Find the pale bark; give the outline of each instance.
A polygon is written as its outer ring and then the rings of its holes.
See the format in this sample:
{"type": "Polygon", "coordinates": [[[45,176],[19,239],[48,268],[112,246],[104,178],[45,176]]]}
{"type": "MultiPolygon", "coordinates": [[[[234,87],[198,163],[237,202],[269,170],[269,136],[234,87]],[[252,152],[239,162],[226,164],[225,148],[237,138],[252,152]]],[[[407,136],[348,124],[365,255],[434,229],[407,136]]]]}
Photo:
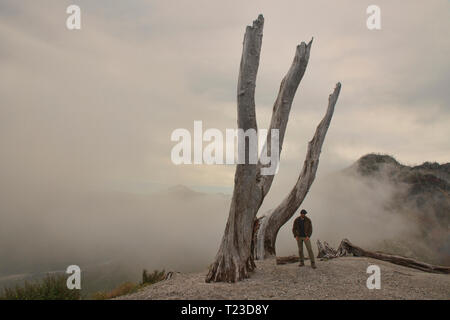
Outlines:
{"type": "Polygon", "coordinates": [[[319,159],[323,143],[333,115],[335,106],[340,92],[341,84],[337,83],[333,93],[329,96],[327,112],[317,127],[313,139],[309,142],[305,161],[301,172],[295,185],[287,197],[274,209],[261,219],[257,232],[255,248],[256,252],[255,257],[260,260],[276,254],[275,249],[276,238],[279,230],[296,212],[306,196],[315,178],[319,163],[319,159]]]}
{"type": "Polygon", "coordinates": [[[318,253],[317,258],[326,259],[331,259],[339,257],[348,255],[350,253],[346,248],[344,245],[346,239],[344,239],[341,243],[337,250],[333,249],[325,240],[323,244],[318,240],[317,239],[318,253]]]}
{"type": "MultiPolygon", "coordinates": [[[[280,84],[279,92],[273,107],[272,116],[265,145],[265,149],[267,149],[267,154],[271,154],[272,145],[271,144],[271,135],[272,129],[279,129],[279,150],[278,154],[281,154],[282,147],[292,104],[298,87],[307,67],[309,59],[312,42],[312,40],[307,44],[304,42],[297,46],[294,58],[290,68],[280,84]]],[[[269,165],[264,165],[259,162],[258,164],[257,181],[258,187],[264,199],[269,190],[275,175],[261,175],[261,169],[269,165]]]]}
{"type": "MultiPolygon", "coordinates": [[[[250,256],[250,250],[253,224],[254,200],[252,196],[256,178],[257,164],[249,164],[247,160],[244,164],[238,164],[236,168],[233,194],[228,219],[219,250],[212,265],[206,277],[206,282],[215,281],[234,282],[248,277],[248,273],[254,269],[254,263],[250,256]]],[[[259,64],[264,19],[261,14],[252,26],[247,26],[244,38],[237,90],[238,128],[245,130],[252,129],[257,129],[254,96],[257,71],[259,64]]],[[[248,156],[249,145],[248,142],[245,146],[245,155],[248,156]]]]}

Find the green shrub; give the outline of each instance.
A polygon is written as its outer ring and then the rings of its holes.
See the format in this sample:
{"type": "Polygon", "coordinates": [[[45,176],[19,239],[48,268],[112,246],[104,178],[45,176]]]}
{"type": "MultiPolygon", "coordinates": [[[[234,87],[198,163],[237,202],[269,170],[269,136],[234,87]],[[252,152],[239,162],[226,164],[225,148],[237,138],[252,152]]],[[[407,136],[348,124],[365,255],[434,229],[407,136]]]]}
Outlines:
{"type": "Polygon", "coordinates": [[[67,275],[48,275],[41,280],[34,282],[25,281],[24,286],[17,286],[13,288],[4,288],[0,294],[0,300],[80,300],[80,290],[75,289],[71,290],[66,287],[67,275]]]}
{"type": "Polygon", "coordinates": [[[165,279],[166,275],[165,269],[161,271],[155,270],[152,272],[154,273],[148,274],[147,270],[144,269],[143,271],[142,278],[142,285],[152,284],[156,283],[165,279]]]}

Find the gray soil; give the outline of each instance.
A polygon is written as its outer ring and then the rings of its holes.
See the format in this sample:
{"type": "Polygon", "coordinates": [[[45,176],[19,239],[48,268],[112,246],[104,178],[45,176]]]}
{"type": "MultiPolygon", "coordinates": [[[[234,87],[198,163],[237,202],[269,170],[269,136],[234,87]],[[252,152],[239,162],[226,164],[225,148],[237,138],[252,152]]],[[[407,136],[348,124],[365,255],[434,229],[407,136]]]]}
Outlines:
{"type": "Polygon", "coordinates": [[[274,258],[263,261],[256,261],[257,269],[252,273],[250,278],[237,283],[204,283],[206,272],[184,274],[175,272],[172,278],[142,289],[136,293],[118,298],[121,299],[264,299],[407,299],[443,299],[448,300],[450,296],[450,275],[432,274],[374,259],[361,257],[344,257],[325,261],[317,261],[317,269],[312,269],[307,261],[305,267],[299,267],[298,264],[276,265],[274,258]],[[366,272],[368,265],[379,265],[381,272],[381,289],[367,289],[366,282],[369,276],[366,272]]]}

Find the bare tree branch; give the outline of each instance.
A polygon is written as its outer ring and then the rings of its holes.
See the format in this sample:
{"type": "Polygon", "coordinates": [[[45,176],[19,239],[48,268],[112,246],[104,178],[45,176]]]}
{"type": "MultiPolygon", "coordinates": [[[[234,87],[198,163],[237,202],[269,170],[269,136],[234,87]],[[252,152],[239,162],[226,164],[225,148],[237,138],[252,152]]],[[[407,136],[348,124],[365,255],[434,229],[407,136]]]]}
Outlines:
{"type": "Polygon", "coordinates": [[[327,112],[317,128],[313,138],[309,143],[306,158],[301,172],[295,185],[287,197],[281,202],[279,206],[272,210],[268,216],[261,222],[258,230],[257,241],[255,248],[257,250],[256,257],[259,259],[264,259],[266,255],[275,255],[275,245],[276,237],[280,228],[292,217],[303,201],[313,182],[317,171],[322,146],[333,115],[335,106],[341,89],[341,84],[337,83],[333,93],[329,97],[327,112]]]}
{"type": "MultiPolygon", "coordinates": [[[[297,46],[294,58],[291,66],[281,83],[277,98],[274,104],[270,126],[265,144],[265,148],[263,152],[267,151],[268,156],[272,152],[271,135],[272,129],[279,129],[279,147],[278,154],[281,154],[282,147],[286,130],[290,112],[294,97],[301,80],[302,79],[308,64],[313,38],[311,41],[307,44],[304,42],[297,46]]],[[[261,191],[262,201],[268,192],[273,181],[275,175],[261,175],[261,169],[269,165],[264,165],[259,161],[258,166],[257,177],[258,187],[261,191]]]]}

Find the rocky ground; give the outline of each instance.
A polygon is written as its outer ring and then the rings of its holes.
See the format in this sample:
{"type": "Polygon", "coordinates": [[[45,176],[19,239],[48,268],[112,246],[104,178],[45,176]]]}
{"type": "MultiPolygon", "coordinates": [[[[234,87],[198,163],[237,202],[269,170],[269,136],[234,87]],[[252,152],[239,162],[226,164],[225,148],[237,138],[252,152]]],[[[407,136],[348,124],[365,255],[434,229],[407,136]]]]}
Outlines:
{"type": "Polygon", "coordinates": [[[360,257],[344,257],[325,261],[317,261],[318,268],[313,270],[307,262],[305,267],[298,268],[298,264],[276,265],[274,259],[262,261],[256,261],[257,268],[250,278],[234,284],[224,283],[204,283],[206,269],[204,272],[187,274],[175,273],[172,278],[140,290],[140,291],[131,295],[121,297],[118,299],[446,299],[450,299],[450,275],[433,274],[392,264],[383,261],[360,257]],[[381,289],[369,290],[366,286],[367,278],[371,275],[366,273],[367,267],[374,264],[379,265],[381,272],[381,289]]]}

